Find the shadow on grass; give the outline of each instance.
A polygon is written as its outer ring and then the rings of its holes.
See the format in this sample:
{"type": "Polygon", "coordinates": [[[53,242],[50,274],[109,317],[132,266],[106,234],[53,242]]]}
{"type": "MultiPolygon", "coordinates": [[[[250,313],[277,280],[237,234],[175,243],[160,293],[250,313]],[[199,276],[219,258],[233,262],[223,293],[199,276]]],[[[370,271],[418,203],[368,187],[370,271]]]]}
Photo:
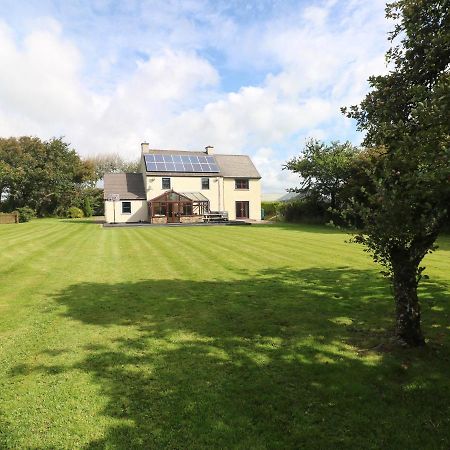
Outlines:
{"type": "MultiPolygon", "coordinates": [[[[72,370],[81,370],[91,375],[109,401],[102,414],[121,422],[109,429],[103,438],[89,443],[86,448],[442,448],[450,444],[449,430],[448,341],[439,348],[439,354],[432,348],[380,354],[369,349],[388,338],[392,324],[389,290],[385,282],[372,273],[345,268],[329,270],[315,268],[298,271],[266,271],[255,278],[235,281],[148,280],[135,283],[83,283],[72,286],[55,297],[65,308],[67,317],[89,327],[96,326],[101,330],[98,340],[84,347],[85,358],[73,366],[56,365],[28,367],[17,366],[11,375],[26,374],[34,370],[46,371],[50,375],[72,370]]],[[[429,321],[445,325],[449,304],[439,312],[425,307],[429,321]]],[[[442,288],[429,282],[425,289],[430,296],[444,300],[442,288]]],[[[58,355],[61,350],[47,350],[48,355],[58,355]]]]}
{"type": "Polygon", "coordinates": [[[288,231],[297,231],[310,233],[327,234],[347,234],[351,232],[351,230],[342,229],[332,226],[323,224],[305,223],[276,222],[271,223],[263,224],[259,225],[261,226],[282,229],[288,231]]]}

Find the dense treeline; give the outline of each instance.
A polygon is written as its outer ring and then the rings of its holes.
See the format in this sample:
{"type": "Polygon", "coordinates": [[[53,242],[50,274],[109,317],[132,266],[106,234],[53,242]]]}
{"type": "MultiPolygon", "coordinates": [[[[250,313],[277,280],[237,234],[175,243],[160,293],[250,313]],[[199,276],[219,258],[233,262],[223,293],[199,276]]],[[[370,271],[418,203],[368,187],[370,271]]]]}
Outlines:
{"type": "Polygon", "coordinates": [[[36,215],[42,217],[48,216],[75,217],[97,215],[103,215],[103,190],[95,186],[106,172],[137,171],[137,162],[129,163],[116,154],[95,156],[84,160],[61,138],[44,141],[36,137],[24,137],[0,138],[0,212],[6,212],[19,211],[24,221],[36,215]]]}

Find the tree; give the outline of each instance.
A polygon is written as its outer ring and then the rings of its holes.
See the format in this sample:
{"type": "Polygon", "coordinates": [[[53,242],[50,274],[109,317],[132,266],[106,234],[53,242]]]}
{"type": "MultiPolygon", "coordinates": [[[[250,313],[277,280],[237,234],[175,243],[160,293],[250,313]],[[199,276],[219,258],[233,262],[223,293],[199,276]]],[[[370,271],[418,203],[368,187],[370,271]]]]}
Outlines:
{"type": "Polygon", "coordinates": [[[0,210],[6,210],[7,208],[6,204],[11,195],[11,187],[16,184],[23,173],[23,169],[19,163],[20,159],[20,146],[16,139],[11,138],[9,139],[0,139],[0,210]]]}
{"type": "Polygon", "coordinates": [[[133,161],[127,161],[120,156],[121,155],[114,153],[109,154],[102,154],[91,157],[84,160],[88,163],[94,167],[96,181],[103,179],[105,173],[132,172],[139,172],[140,159],[133,161]]]}
{"type": "Polygon", "coordinates": [[[0,160],[2,168],[0,172],[0,188],[3,194],[2,209],[11,210],[26,206],[32,208],[41,216],[53,213],[64,198],[70,197],[75,189],[83,185],[94,176],[92,168],[89,164],[83,162],[74,150],[60,138],[43,141],[36,137],[21,137],[19,138],[0,139],[0,160]]]}
{"type": "Polygon", "coordinates": [[[450,9],[448,0],[399,0],[386,6],[386,17],[397,21],[389,38],[393,46],[386,55],[390,70],[387,75],[370,77],[369,82],[371,90],[360,105],[342,109],[347,116],[356,120],[358,129],[366,133],[364,146],[378,149],[378,157],[372,159],[366,170],[368,178],[351,205],[361,219],[362,228],[354,240],[362,243],[378,262],[386,268],[385,273],[392,281],[396,307],[396,337],[403,343],[410,346],[419,346],[425,343],[421,328],[421,313],[417,290],[424,268],[421,263],[425,255],[435,248],[435,241],[447,218],[450,201],[450,36],[450,9]]]}
{"type": "Polygon", "coordinates": [[[337,208],[339,193],[343,184],[349,176],[352,162],[359,150],[348,142],[342,143],[335,141],[328,145],[317,140],[309,139],[306,143],[301,155],[290,160],[282,168],[299,174],[302,179],[302,183],[301,188],[294,188],[292,191],[305,193],[323,201],[329,202],[331,208],[337,208]]]}

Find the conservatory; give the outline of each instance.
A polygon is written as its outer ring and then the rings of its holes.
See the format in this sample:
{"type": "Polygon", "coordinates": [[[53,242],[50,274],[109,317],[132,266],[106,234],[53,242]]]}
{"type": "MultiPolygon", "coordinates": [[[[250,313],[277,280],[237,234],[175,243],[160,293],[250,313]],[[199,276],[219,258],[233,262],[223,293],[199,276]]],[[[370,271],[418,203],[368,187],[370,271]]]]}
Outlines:
{"type": "Polygon", "coordinates": [[[189,223],[202,222],[204,215],[209,212],[209,199],[199,192],[188,192],[178,193],[172,190],[166,192],[159,196],[152,199],[148,202],[150,223],[189,223]]]}

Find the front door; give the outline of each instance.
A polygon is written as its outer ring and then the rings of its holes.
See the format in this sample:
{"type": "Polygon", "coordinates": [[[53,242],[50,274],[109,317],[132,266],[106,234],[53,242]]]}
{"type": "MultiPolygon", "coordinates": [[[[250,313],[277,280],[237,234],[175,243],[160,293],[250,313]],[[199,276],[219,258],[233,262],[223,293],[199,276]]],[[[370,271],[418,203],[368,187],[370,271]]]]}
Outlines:
{"type": "Polygon", "coordinates": [[[179,205],[178,203],[168,203],[167,214],[167,223],[180,223],[179,205]]]}
{"type": "Polygon", "coordinates": [[[249,217],[249,202],[247,201],[236,201],[236,219],[248,219],[249,217]]]}

